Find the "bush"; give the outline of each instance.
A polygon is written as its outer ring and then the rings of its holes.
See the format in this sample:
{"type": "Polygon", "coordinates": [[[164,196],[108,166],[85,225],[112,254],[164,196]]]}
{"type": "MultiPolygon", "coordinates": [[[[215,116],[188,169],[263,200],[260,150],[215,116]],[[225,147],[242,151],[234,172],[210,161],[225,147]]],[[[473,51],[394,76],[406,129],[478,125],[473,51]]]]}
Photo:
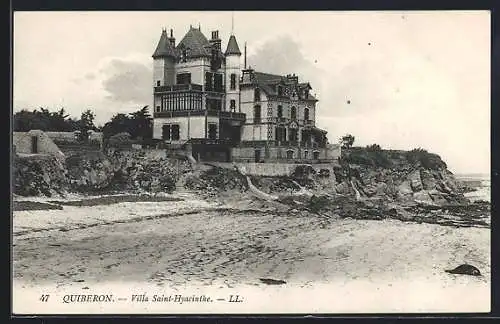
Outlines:
{"type": "Polygon", "coordinates": [[[390,158],[389,153],[381,149],[379,145],[375,144],[365,148],[357,148],[349,150],[348,154],[346,154],[345,159],[348,163],[353,164],[374,166],[377,167],[390,168],[393,164],[390,158]]]}
{"type": "Polygon", "coordinates": [[[119,148],[126,147],[131,147],[132,143],[132,142],[130,138],[132,136],[128,133],[124,132],[113,135],[109,138],[107,143],[109,147],[115,147],[119,148]]]}
{"type": "Polygon", "coordinates": [[[320,169],[319,176],[320,177],[330,177],[330,170],[328,169],[320,169]]]}
{"type": "Polygon", "coordinates": [[[436,154],[430,153],[424,149],[420,148],[417,148],[407,152],[406,157],[407,161],[411,163],[418,163],[425,168],[433,170],[444,169],[448,167],[445,162],[441,160],[441,158],[436,154]]]}
{"type": "Polygon", "coordinates": [[[316,213],[323,211],[328,208],[329,204],[330,206],[330,201],[327,197],[323,196],[312,196],[309,201],[307,207],[311,212],[316,213]]]}
{"type": "Polygon", "coordinates": [[[312,166],[308,165],[298,165],[295,169],[293,173],[292,172],[292,177],[298,179],[302,179],[307,178],[311,175],[314,175],[316,172],[312,166]]]}
{"type": "Polygon", "coordinates": [[[368,146],[365,148],[369,151],[380,151],[382,150],[380,145],[376,144],[373,144],[368,146]]]}

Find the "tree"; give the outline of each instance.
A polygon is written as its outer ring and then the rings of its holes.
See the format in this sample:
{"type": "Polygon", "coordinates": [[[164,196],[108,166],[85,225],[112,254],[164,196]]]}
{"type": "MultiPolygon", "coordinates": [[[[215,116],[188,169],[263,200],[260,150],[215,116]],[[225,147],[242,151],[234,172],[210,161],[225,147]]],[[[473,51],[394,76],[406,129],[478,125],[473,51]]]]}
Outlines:
{"type": "Polygon", "coordinates": [[[79,129],[78,121],[67,117],[69,117],[63,107],[59,111],[51,112],[47,109],[42,107],[31,111],[24,109],[14,114],[13,122],[14,130],[15,131],[25,132],[34,129],[39,129],[45,131],[59,131],[57,132],[74,131],[79,129]]]}
{"type": "Polygon", "coordinates": [[[111,120],[104,125],[102,129],[104,138],[108,139],[113,135],[125,132],[129,133],[132,139],[152,139],[152,129],[153,125],[151,116],[148,110],[148,106],[144,106],[143,108],[135,112],[127,114],[119,113],[114,116],[111,120]]]}
{"type": "Polygon", "coordinates": [[[89,137],[89,131],[92,130],[96,130],[96,128],[94,124],[95,114],[89,109],[88,109],[81,114],[79,134],[78,137],[79,141],[86,142],[88,141],[89,137]]]}
{"type": "Polygon", "coordinates": [[[342,146],[342,148],[348,149],[351,148],[355,140],[355,137],[350,134],[347,134],[340,138],[340,142],[342,146]]]}
{"type": "Polygon", "coordinates": [[[148,110],[148,106],[144,106],[143,108],[137,111],[130,114],[131,118],[131,129],[129,129],[132,138],[151,139],[152,137],[152,123],[153,119],[151,117],[148,110]]]}
{"type": "Polygon", "coordinates": [[[365,148],[369,151],[381,151],[381,146],[377,144],[371,144],[373,145],[369,145],[365,148]]]}

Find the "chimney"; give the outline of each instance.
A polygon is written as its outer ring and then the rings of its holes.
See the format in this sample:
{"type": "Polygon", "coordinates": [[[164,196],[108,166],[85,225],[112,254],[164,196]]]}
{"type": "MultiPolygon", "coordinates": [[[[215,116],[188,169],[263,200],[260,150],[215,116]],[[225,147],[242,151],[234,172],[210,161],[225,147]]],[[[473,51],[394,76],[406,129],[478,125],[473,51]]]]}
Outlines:
{"type": "Polygon", "coordinates": [[[298,76],[297,76],[294,74],[291,74],[287,75],[287,77],[288,81],[296,84],[297,82],[298,84],[298,76]]]}
{"type": "Polygon", "coordinates": [[[173,47],[175,48],[175,38],[173,36],[173,29],[170,29],[170,37],[168,39],[170,43],[172,46],[173,47]]]}
{"type": "Polygon", "coordinates": [[[254,70],[250,67],[243,69],[241,83],[252,83],[255,79],[254,70]]]}
{"type": "Polygon", "coordinates": [[[219,37],[218,30],[211,32],[211,36],[212,36],[210,41],[209,41],[212,46],[215,46],[216,49],[220,51],[221,49],[221,40],[219,37]]]}

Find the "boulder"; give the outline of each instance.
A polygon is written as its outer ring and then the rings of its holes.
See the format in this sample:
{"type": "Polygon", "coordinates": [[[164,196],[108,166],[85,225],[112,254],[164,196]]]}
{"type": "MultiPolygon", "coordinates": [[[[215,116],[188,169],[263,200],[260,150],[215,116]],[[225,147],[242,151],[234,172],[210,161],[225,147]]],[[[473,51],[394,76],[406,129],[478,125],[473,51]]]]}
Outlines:
{"type": "Polygon", "coordinates": [[[409,174],[408,178],[410,181],[410,185],[413,192],[417,192],[423,189],[423,185],[421,180],[420,171],[421,170],[415,170],[409,174]]]}

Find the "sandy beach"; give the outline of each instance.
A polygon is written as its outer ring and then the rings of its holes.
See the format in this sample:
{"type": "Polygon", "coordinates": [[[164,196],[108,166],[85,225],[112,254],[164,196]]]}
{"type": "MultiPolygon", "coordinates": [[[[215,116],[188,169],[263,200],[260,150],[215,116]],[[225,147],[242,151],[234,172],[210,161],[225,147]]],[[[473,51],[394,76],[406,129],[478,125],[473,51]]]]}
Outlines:
{"type": "Polygon", "coordinates": [[[175,194],[179,201],[123,203],[82,207],[65,205],[62,210],[14,211],[13,223],[14,313],[86,313],[90,312],[121,313],[290,313],[427,312],[489,312],[490,305],[490,228],[465,228],[387,220],[376,221],[328,218],[294,213],[262,211],[247,201],[223,204],[203,201],[190,194],[175,194]],[[203,294],[227,300],[211,303],[154,303],[151,296],[158,294],[203,294]],[[100,303],[62,303],[64,294],[94,294],[99,292],[129,299],[104,305],[100,303]],[[484,276],[479,277],[452,275],[443,271],[464,263],[470,263],[479,268],[484,276]],[[131,294],[148,294],[149,302],[130,302],[131,294]],[[286,284],[276,286],[263,284],[261,278],[284,280],[286,284]],[[230,294],[242,296],[244,303],[227,303],[230,294]],[[53,294],[50,304],[39,301],[40,294],[53,294]]]}

